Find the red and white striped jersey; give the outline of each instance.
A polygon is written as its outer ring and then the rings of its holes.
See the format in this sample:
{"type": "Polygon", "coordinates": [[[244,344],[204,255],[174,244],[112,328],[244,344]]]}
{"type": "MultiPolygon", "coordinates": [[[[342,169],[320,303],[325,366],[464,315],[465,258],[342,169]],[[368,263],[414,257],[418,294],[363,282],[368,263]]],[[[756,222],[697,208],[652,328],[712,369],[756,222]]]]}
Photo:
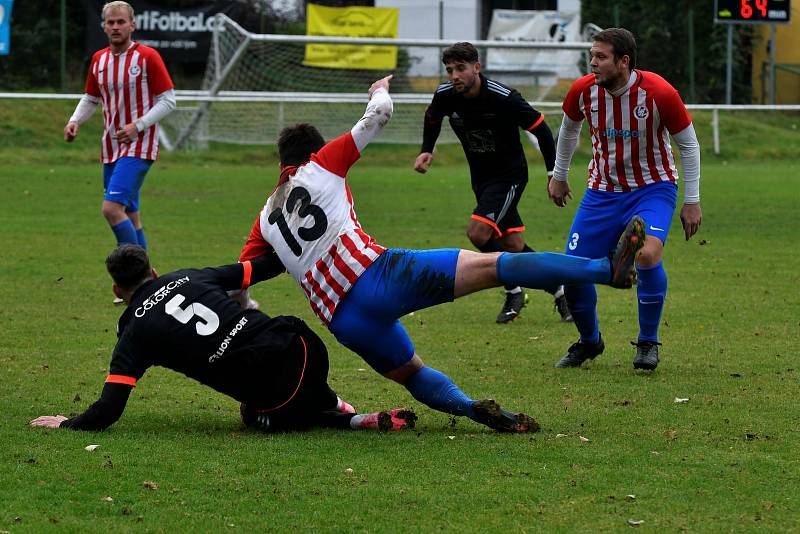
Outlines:
{"type": "Polygon", "coordinates": [[[134,41],[127,50],[115,56],[108,47],[95,53],[92,58],[86,83],[85,92],[90,95],[101,99],[104,119],[104,131],[101,141],[101,159],[103,163],[111,163],[122,157],[128,156],[152,160],[158,159],[158,123],[138,133],[137,139],[131,144],[118,143],[112,136],[115,131],[143,116],[155,105],[155,96],[173,88],[173,83],[159,54],[156,50],[134,41]]]}
{"type": "Polygon", "coordinates": [[[590,189],[624,192],[657,182],[670,181],[675,183],[678,177],[668,133],[676,134],[690,125],[691,118],[677,91],[665,80],[654,72],[635,70],[636,78],[632,85],[617,97],[596,84],[594,75],[590,74],[574,81],[563,103],[563,109],[567,116],[574,121],[588,120],[594,155],[588,166],[588,185],[590,189]]]}
{"type": "Polygon", "coordinates": [[[348,132],[327,144],[304,165],[284,169],[277,187],[269,197],[254,226],[240,256],[240,261],[246,261],[273,250],[277,253],[287,270],[299,284],[308,298],[312,309],[326,326],[330,323],[337,305],[357,279],[385,250],[363,231],[356,217],[352,196],[345,177],[351,166],[359,159],[360,155],[352,134],[348,132]]]}

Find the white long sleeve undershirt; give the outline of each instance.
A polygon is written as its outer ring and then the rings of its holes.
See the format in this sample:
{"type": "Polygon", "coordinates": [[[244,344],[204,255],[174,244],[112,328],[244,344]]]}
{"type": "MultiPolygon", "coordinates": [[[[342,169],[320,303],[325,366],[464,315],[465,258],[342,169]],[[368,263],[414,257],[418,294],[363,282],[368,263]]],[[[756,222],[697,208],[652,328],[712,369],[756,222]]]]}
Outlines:
{"type": "Polygon", "coordinates": [[[362,117],[351,130],[351,134],[357,148],[360,153],[388,122],[393,112],[393,104],[390,96],[387,90],[380,88],[374,91],[368,104],[365,112],[362,117]]]}
{"type": "MultiPolygon", "coordinates": [[[[681,160],[682,174],[684,185],[684,203],[689,204],[700,203],[699,185],[700,179],[700,153],[699,144],[692,124],[690,123],[685,129],[671,136],[675,141],[678,147],[681,160]]],[[[559,181],[567,181],[570,163],[576,149],[583,121],[574,121],[564,114],[561,127],[559,131],[554,172],[552,177],[559,181]]]]}
{"type": "MultiPolygon", "coordinates": [[[[156,96],[156,104],[141,117],[135,121],[136,127],[139,132],[143,131],[162,119],[176,108],[176,103],[174,89],[170,89],[156,96]]],[[[75,122],[80,125],[87,121],[95,111],[100,103],[100,99],[88,94],[84,94],[68,122],[75,122]]]]}

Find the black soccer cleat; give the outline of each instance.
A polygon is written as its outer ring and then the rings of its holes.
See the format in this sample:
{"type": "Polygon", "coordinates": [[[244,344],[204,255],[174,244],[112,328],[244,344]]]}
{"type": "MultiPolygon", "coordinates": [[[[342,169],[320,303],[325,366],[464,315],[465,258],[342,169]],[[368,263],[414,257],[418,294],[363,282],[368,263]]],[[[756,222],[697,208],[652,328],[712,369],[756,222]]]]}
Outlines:
{"type": "Polygon", "coordinates": [[[615,250],[610,257],[611,265],[611,278],[608,285],[617,288],[624,289],[631,288],[636,279],[635,259],[638,251],[643,247],[645,240],[645,234],[644,221],[638,216],[633,216],[626,227],[619,240],[615,250]]]}
{"type": "Polygon", "coordinates": [[[505,410],[495,401],[491,399],[485,399],[476,402],[473,406],[473,411],[476,421],[489,427],[499,432],[519,433],[536,432],[540,430],[540,425],[531,417],[523,413],[514,414],[505,410]]]}
{"type": "Polygon", "coordinates": [[[658,347],[662,343],[645,340],[636,342],[631,341],[632,346],[637,346],[636,355],[633,361],[634,369],[655,370],[659,362],[658,347]]]}
{"type": "Polygon", "coordinates": [[[255,428],[264,431],[269,431],[270,423],[270,419],[268,415],[255,409],[249,407],[244,403],[240,403],[240,413],[241,419],[244,425],[249,428],[255,428]]]}
{"type": "Polygon", "coordinates": [[[573,344],[569,347],[568,351],[555,365],[556,368],[565,368],[580,367],[587,359],[593,359],[604,351],[604,343],[601,336],[597,343],[587,343],[581,340],[573,344]]]}
{"type": "Polygon", "coordinates": [[[567,300],[564,293],[564,286],[560,286],[554,295],[554,309],[559,313],[562,322],[573,322],[573,318],[568,306],[567,300]]]}
{"type": "Polygon", "coordinates": [[[506,292],[506,300],[504,305],[497,317],[495,321],[499,324],[504,324],[512,321],[518,317],[527,300],[527,296],[524,290],[517,293],[512,293],[506,292]]]}

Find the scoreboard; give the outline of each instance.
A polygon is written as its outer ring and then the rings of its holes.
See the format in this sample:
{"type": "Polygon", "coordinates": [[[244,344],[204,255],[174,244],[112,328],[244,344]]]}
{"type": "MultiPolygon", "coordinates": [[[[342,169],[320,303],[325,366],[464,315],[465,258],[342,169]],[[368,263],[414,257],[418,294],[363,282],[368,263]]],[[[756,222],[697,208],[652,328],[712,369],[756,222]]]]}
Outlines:
{"type": "Polygon", "coordinates": [[[789,23],[791,10],[790,0],[715,0],[715,23],[722,23],[789,23]]]}

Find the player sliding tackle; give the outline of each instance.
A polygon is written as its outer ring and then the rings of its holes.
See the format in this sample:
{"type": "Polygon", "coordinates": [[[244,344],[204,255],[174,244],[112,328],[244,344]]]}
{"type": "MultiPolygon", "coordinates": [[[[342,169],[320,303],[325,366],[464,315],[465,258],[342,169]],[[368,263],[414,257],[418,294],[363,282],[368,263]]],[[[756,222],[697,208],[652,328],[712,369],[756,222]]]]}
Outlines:
{"type": "Polygon", "coordinates": [[[119,339],[112,356],[110,368],[100,399],[77,417],[43,416],[31,421],[32,426],[70,428],[80,430],[102,430],[117,421],[125,408],[130,393],[148,367],[159,365],[180,372],[241,402],[241,416],[245,424],[266,431],[302,430],[314,426],[340,428],[390,430],[413,427],[416,417],[411,411],[401,409],[357,415],[351,405],[341,400],[327,384],[328,356],[324,344],[301,320],[293,317],[268,317],[257,310],[244,310],[227,296],[226,290],[245,287],[283,271],[283,267],[273,254],[242,263],[216,268],[179,270],[160,277],[151,268],[146,252],[139,246],[122,245],[107,258],[106,265],[114,281],[113,292],[128,305],[118,324],[119,339]]]}
{"type": "Polygon", "coordinates": [[[645,234],[639,218],[627,227],[612,258],[592,260],[552,253],[482,253],[456,249],[422,250],[387,249],[377,244],[359,225],[345,176],[360,154],[392,116],[392,101],[389,95],[390,76],[375,82],[368,91],[369,99],[366,112],[350,131],[326,144],[319,132],[310,124],[299,124],[282,130],[278,142],[281,172],[277,187],[269,197],[243,249],[240,260],[245,261],[274,251],[305,293],[314,312],[341,343],[361,356],[374,370],[405,386],[416,399],[435,410],[466,417],[500,431],[523,432],[539,430],[539,425],[529,415],[509,413],[492,400],[474,401],[457,387],[446,375],[425,365],[398,319],[410,312],[446,302],[483,289],[507,285],[542,289],[568,283],[598,283],[630,288],[634,276],[633,261],[645,234]]]}

